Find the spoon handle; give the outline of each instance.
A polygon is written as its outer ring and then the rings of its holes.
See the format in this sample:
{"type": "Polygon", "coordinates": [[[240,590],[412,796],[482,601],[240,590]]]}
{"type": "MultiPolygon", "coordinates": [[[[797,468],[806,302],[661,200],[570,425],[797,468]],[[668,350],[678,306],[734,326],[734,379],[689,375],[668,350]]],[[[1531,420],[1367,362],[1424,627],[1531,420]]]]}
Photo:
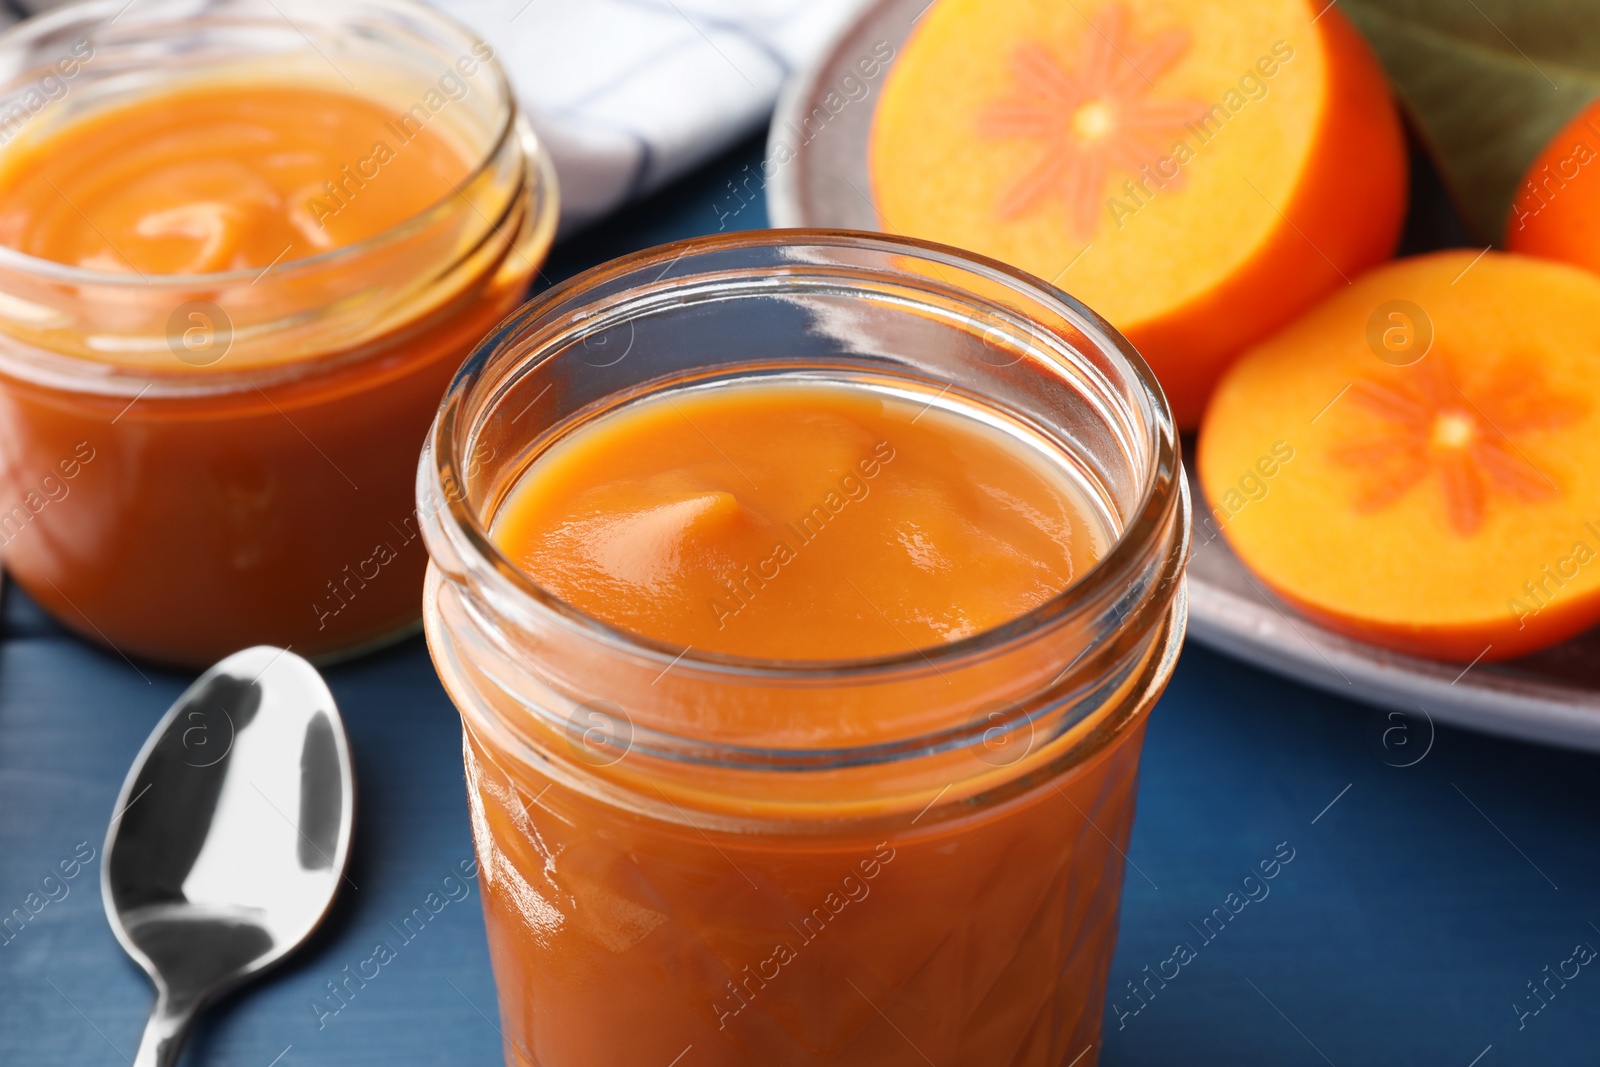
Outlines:
{"type": "Polygon", "coordinates": [[[181,1049],[200,1007],[200,1002],[193,998],[178,999],[171,996],[164,990],[159,993],[143,1034],[133,1067],[173,1067],[178,1061],[181,1049]]]}

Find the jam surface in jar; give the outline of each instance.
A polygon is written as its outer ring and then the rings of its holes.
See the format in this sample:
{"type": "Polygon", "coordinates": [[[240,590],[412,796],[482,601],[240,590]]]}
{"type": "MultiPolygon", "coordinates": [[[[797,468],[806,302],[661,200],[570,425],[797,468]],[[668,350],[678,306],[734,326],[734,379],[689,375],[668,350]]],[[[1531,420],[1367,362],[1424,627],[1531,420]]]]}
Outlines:
{"type": "Polygon", "coordinates": [[[0,154],[0,243],[36,257],[88,269],[156,275],[211,273],[267,266],[354,244],[418,214],[450,194],[469,172],[473,162],[433,126],[400,127],[391,111],[377,101],[333,88],[286,83],[274,85],[194,85],[101,110],[37,138],[23,138],[0,154]]]}
{"type": "Polygon", "coordinates": [[[1110,537],[1106,522],[1062,464],[973,409],[861,386],[755,381],[666,393],[627,405],[556,442],[533,462],[497,512],[493,532],[498,545],[531,576],[570,604],[625,630],[701,650],[769,659],[851,659],[893,654],[968,637],[1021,616],[1067,587],[1103,553],[1110,537]]]}

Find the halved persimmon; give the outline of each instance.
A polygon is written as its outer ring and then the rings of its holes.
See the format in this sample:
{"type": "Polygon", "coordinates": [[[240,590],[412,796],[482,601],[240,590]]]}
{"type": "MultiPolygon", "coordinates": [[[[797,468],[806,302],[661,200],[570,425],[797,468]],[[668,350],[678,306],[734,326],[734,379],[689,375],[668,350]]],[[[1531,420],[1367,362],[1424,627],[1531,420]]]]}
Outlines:
{"type": "Polygon", "coordinates": [[[1072,292],[1124,332],[1156,370],[1182,427],[1196,424],[1215,379],[1233,357],[1355,274],[1391,255],[1403,217],[1408,177],[1400,126],[1382,73],[1369,49],[1336,8],[1314,13],[1306,0],[1124,0],[1076,5],[1055,0],[936,0],[891,68],[874,121],[869,163],[875,202],[884,229],[964,247],[1012,263],[1072,292]]]}
{"type": "Polygon", "coordinates": [[[1505,659],[1558,642],[1600,621],[1600,277],[1570,266],[1523,256],[1455,250],[1400,261],[1370,272],[1246,355],[1223,377],[1207,411],[1199,440],[1198,467],[1206,502],[1197,517],[1197,542],[1219,530],[1246,565],[1283,598],[1333,630],[1403,651],[1447,660],[1505,659]]]}
{"type": "Polygon", "coordinates": [[[1509,250],[1566,261],[1600,273],[1600,100],[1579,113],[1552,138],[1528,170],[1514,200],[1506,233],[1506,244],[1509,250]]]}

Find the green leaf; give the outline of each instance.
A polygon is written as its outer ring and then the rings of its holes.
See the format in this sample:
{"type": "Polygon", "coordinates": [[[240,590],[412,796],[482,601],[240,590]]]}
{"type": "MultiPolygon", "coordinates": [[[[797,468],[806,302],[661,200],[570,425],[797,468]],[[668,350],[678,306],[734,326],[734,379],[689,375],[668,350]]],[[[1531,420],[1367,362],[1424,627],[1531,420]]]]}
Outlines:
{"type": "Polygon", "coordinates": [[[1336,0],[1339,7],[1369,39],[1439,166],[1467,222],[1485,241],[1501,239],[1513,198],[1528,167],[1556,132],[1600,92],[1600,0],[1336,0]]]}

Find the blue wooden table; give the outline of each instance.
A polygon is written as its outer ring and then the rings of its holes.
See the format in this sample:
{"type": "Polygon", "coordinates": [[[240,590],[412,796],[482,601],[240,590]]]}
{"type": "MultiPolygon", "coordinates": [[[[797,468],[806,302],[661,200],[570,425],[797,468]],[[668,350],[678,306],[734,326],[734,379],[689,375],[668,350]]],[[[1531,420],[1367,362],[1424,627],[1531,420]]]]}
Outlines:
{"type": "MultiPolygon", "coordinates": [[[[1105,1065],[1478,1065],[1600,1063],[1600,965],[1584,963],[1600,940],[1600,759],[1441,728],[1414,721],[1400,734],[1374,710],[1273,677],[1190,645],[1149,727],[1102,1061],[1105,1065]],[[1262,860],[1292,856],[1270,883],[1245,882],[1262,860]]],[[[360,804],[350,881],[324,931],[284,967],[219,1007],[201,1024],[186,1062],[246,1066],[499,1064],[500,1036],[476,885],[463,900],[445,879],[471,856],[456,714],[437,682],[420,638],[328,672],[355,749],[360,804]],[[361,987],[342,980],[382,940],[399,950],[361,987]],[[446,902],[418,933],[395,931],[435,891],[446,902]]],[[[0,916],[23,912],[0,932],[0,1066],[125,1064],[131,1056],[150,1001],[148,982],[118,949],[100,910],[98,853],[119,784],[141,741],[190,678],[139,666],[70,637],[8,585],[0,641],[0,916]]],[[[731,212],[728,185],[760,161],[760,145],[752,141],[675,187],[559,248],[546,273],[555,279],[611,256],[692,233],[765,224],[759,203],[731,212]]]]}

